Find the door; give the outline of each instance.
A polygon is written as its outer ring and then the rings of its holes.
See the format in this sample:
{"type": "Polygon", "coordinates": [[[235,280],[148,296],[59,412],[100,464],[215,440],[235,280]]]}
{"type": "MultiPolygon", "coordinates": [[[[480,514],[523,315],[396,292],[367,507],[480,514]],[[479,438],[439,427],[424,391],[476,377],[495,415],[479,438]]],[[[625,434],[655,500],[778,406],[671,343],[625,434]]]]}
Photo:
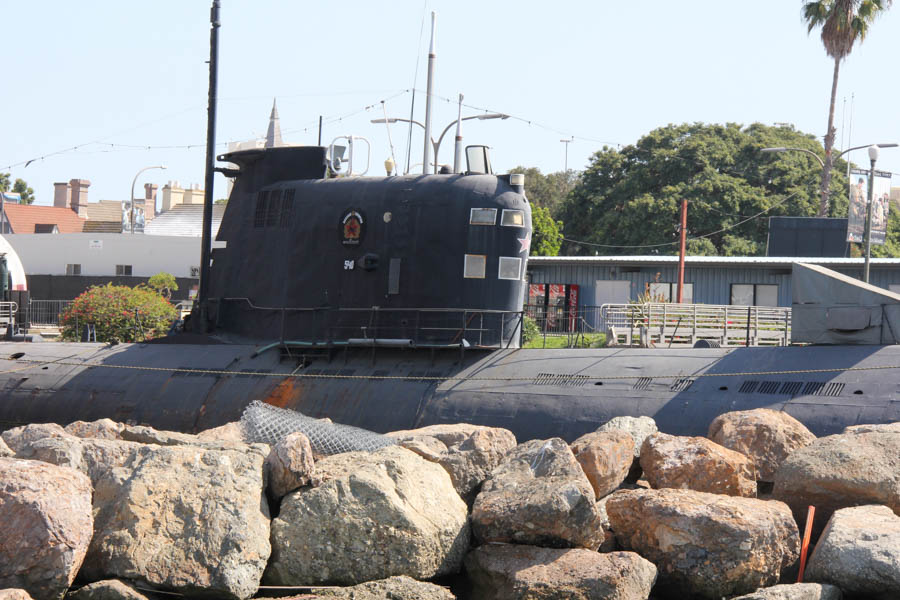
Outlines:
{"type": "MultiPolygon", "coordinates": [[[[631,282],[626,280],[597,280],[595,283],[595,304],[599,307],[605,304],[627,304],[631,299],[631,282]]],[[[614,321],[609,323],[603,323],[598,317],[598,322],[593,325],[603,329],[608,325],[624,325],[624,323],[618,323],[614,321]]]]}

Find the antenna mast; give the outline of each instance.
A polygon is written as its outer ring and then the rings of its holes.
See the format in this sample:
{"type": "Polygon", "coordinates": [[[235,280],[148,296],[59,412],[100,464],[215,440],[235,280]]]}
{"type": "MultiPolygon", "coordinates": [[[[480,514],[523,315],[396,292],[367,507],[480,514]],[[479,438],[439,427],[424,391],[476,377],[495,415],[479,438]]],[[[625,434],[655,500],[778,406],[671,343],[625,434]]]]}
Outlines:
{"type": "Polygon", "coordinates": [[[432,16],[431,38],[428,59],[425,124],[424,143],[423,174],[427,174],[429,169],[431,150],[431,119],[433,84],[435,56],[435,34],[436,14],[433,10],[432,16]]]}

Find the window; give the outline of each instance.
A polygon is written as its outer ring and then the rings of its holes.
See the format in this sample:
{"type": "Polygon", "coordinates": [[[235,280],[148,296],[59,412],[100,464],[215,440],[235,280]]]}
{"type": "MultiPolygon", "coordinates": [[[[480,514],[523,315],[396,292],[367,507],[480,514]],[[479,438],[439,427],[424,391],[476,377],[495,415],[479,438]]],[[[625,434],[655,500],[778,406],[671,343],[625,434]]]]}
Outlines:
{"type": "Polygon", "coordinates": [[[81,264],[66,264],[66,275],[81,275],[81,264]]]}
{"type": "MultiPolygon", "coordinates": [[[[649,290],[654,302],[658,298],[662,298],[666,302],[677,302],[678,283],[663,283],[655,282],[650,284],[649,290]]],[[[693,303],[693,283],[684,283],[682,303],[693,303]]]]}
{"type": "Polygon", "coordinates": [[[475,225],[487,225],[492,226],[496,223],[497,208],[472,208],[470,214],[470,224],[475,225]]]}
{"type": "Polygon", "coordinates": [[[132,265],[116,265],[116,276],[132,276],[132,265]]]}
{"type": "Polygon", "coordinates": [[[484,279],[485,277],[486,265],[486,255],[475,255],[465,254],[464,271],[464,278],[473,278],[484,279]]]}
{"type": "Polygon", "coordinates": [[[778,286],[773,284],[732,284],[730,305],[752,306],[778,306],[778,286]]]}
{"type": "Polygon", "coordinates": [[[502,212],[501,226],[505,226],[524,227],[524,212],[521,210],[514,210],[504,209],[502,212]]]}
{"type": "Polygon", "coordinates": [[[520,278],[521,264],[521,259],[516,257],[499,257],[499,265],[498,278],[506,280],[517,280],[520,278]]]}

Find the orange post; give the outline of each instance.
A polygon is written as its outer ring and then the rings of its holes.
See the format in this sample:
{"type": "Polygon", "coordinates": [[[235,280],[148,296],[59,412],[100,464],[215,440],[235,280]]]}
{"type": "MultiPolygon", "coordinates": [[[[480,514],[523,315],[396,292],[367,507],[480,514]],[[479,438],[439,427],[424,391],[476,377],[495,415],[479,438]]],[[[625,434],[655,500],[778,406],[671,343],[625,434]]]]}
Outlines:
{"type": "Polygon", "coordinates": [[[797,583],[802,583],[811,535],[811,531],[814,519],[815,511],[815,507],[810,505],[808,508],[808,512],[801,546],[800,557],[800,566],[798,576],[797,583]]]}

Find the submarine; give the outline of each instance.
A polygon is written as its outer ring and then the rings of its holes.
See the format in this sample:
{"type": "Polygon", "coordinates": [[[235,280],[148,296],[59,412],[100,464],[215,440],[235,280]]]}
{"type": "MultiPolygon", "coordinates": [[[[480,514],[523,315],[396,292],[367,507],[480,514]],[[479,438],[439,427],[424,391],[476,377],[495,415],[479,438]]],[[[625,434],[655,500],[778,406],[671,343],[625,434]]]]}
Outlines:
{"type": "Polygon", "coordinates": [[[522,175],[494,175],[485,146],[467,147],[465,168],[459,173],[382,177],[340,176],[333,146],[259,148],[220,155],[221,170],[235,180],[211,256],[209,292],[203,311],[195,310],[181,332],[142,344],[0,342],[0,429],[49,420],[60,424],[103,418],[192,433],[238,420],[251,400],[379,432],[461,422],[508,428],[521,440],[559,437],[570,441],[617,416],[651,416],[661,431],[677,435],[705,435],[713,418],[728,411],[768,408],[789,412],[818,436],[836,433],[851,425],[900,421],[899,369],[900,296],[814,265],[794,264],[792,339],[804,345],[780,347],[650,349],[625,347],[555,350],[520,349],[528,255],[532,235],[531,210],[522,175]]]}

